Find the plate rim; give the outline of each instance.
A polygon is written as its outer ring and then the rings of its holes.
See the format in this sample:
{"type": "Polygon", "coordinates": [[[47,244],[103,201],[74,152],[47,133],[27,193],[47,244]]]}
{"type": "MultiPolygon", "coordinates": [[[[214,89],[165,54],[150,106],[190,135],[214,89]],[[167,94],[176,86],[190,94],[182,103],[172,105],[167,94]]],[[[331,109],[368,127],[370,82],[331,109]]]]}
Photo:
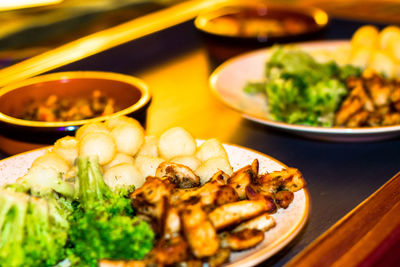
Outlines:
{"type": "MultiPolygon", "coordinates": [[[[310,216],[311,202],[310,194],[308,188],[305,187],[298,191],[304,193],[304,207],[301,213],[300,219],[296,220],[296,224],[291,227],[291,230],[278,239],[280,241],[275,246],[269,249],[266,247],[254,252],[252,252],[235,261],[224,264],[227,267],[250,266],[255,265],[271,257],[277,253],[292,241],[304,228],[310,216]]],[[[2,172],[8,167],[4,165],[6,161],[11,161],[28,156],[32,154],[38,153],[37,157],[40,156],[40,152],[46,153],[46,151],[50,151],[54,146],[47,146],[39,148],[20,153],[0,160],[0,168],[2,172]]],[[[263,157],[277,164],[283,168],[287,168],[288,166],[275,158],[257,150],[228,142],[223,142],[223,147],[231,147],[234,149],[244,150],[257,155],[258,156],[263,157]]],[[[203,142],[204,140],[195,139],[198,142],[203,142]]],[[[36,157],[29,159],[33,161],[36,157]]]]}
{"type": "MultiPolygon", "coordinates": [[[[250,254],[246,256],[241,259],[234,262],[229,262],[223,266],[229,267],[233,267],[252,266],[260,263],[276,254],[292,241],[304,228],[310,216],[311,206],[311,200],[310,193],[307,186],[301,189],[304,194],[304,198],[305,202],[304,209],[301,218],[295,227],[292,231],[285,234],[285,238],[281,238],[281,241],[272,248],[268,250],[269,249],[262,249],[256,252],[250,254]]],[[[264,153],[251,148],[245,147],[240,145],[229,143],[223,142],[224,145],[232,146],[238,148],[243,149],[256,154],[262,157],[268,158],[269,160],[273,161],[278,164],[285,168],[289,167],[288,166],[275,158],[264,153]]]]}
{"type": "MultiPolygon", "coordinates": [[[[265,117],[260,116],[247,113],[240,108],[224,99],[219,92],[217,84],[218,79],[225,68],[230,65],[241,60],[251,57],[255,57],[265,53],[266,57],[271,51],[271,47],[266,47],[241,54],[225,61],[212,72],[208,80],[211,91],[216,98],[226,106],[238,112],[246,119],[278,129],[292,132],[314,134],[318,134],[337,135],[341,137],[352,137],[357,134],[357,135],[368,136],[376,134],[386,134],[400,132],[400,125],[386,126],[346,128],[332,127],[310,126],[286,123],[284,122],[274,121],[265,117]]],[[[303,48],[310,48],[313,46],[321,47],[322,46],[331,46],[346,45],[350,44],[350,40],[325,40],[321,41],[316,41],[292,43],[284,46],[293,46],[303,48]]]]}

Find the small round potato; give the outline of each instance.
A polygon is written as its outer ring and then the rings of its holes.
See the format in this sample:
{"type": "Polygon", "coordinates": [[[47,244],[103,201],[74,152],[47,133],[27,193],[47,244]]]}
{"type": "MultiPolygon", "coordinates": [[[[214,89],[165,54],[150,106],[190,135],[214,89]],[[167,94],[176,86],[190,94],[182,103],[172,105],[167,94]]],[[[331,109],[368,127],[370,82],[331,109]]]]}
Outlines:
{"type": "Polygon", "coordinates": [[[112,160],[112,161],[103,166],[103,170],[105,171],[110,168],[114,166],[119,164],[124,163],[134,164],[134,158],[130,155],[123,153],[119,153],[121,152],[117,153],[116,154],[112,160]]]}
{"type": "Polygon", "coordinates": [[[116,144],[117,150],[119,152],[125,153],[132,156],[136,154],[144,141],[144,130],[140,124],[136,121],[131,121],[133,122],[122,123],[114,127],[111,132],[116,144]]]}
{"type": "Polygon", "coordinates": [[[136,157],[137,156],[145,156],[158,157],[158,143],[159,141],[157,137],[155,136],[145,136],[144,141],[144,142],[137,153],[136,157]]]}
{"type": "Polygon", "coordinates": [[[127,123],[140,124],[138,121],[133,118],[125,116],[120,116],[113,118],[106,121],[105,120],[105,124],[111,129],[112,129],[121,124],[127,123]]]}
{"type": "Polygon", "coordinates": [[[200,178],[201,184],[203,184],[207,182],[214,174],[220,170],[221,170],[227,174],[227,175],[231,176],[233,172],[232,168],[228,160],[224,157],[214,157],[216,158],[211,158],[201,164],[195,171],[195,172],[200,178]]]}
{"type": "Polygon", "coordinates": [[[385,50],[388,48],[389,42],[390,44],[393,39],[398,39],[400,36],[400,27],[392,25],[386,27],[379,33],[379,37],[378,35],[380,49],[385,50]]]}
{"type": "MultiPolygon", "coordinates": [[[[391,57],[393,59],[400,63],[400,34],[399,36],[395,36],[388,42],[386,50],[391,57]]],[[[397,66],[399,65],[398,63],[397,66]]]]}
{"type": "Polygon", "coordinates": [[[349,60],[349,63],[353,65],[361,68],[365,68],[367,67],[369,63],[374,50],[370,47],[364,46],[359,46],[352,49],[349,60]]]}
{"type": "Polygon", "coordinates": [[[71,166],[68,162],[68,161],[61,157],[61,156],[54,152],[49,152],[35,159],[31,166],[31,168],[42,167],[52,168],[53,169],[59,173],[67,173],[71,166]]]}
{"type": "Polygon", "coordinates": [[[114,157],[116,152],[116,146],[113,138],[110,133],[97,132],[93,132],[85,135],[80,142],[79,147],[79,155],[83,156],[87,156],[91,155],[94,156],[98,156],[99,164],[102,165],[109,163],[114,157]]]}
{"type": "Polygon", "coordinates": [[[396,72],[396,65],[393,59],[385,52],[381,50],[377,50],[371,57],[370,66],[372,69],[379,73],[382,73],[386,75],[391,78],[395,76],[396,72]]]}
{"type": "Polygon", "coordinates": [[[184,129],[180,127],[175,127],[169,129],[162,134],[159,141],[159,151],[161,156],[166,159],[170,159],[178,156],[182,156],[193,155],[196,149],[196,143],[194,139],[190,133],[184,129]]]}
{"type": "Polygon", "coordinates": [[[359,28],[358,29],[353,35],[351,40],[351,44],[353,47],[362,46],[367,46],[373,48],[377,47],[378,45],[378,36],[379,32],[378,28],[372,25],[366,25],[359,28]]]}
{"type": "Polygon", "coordinates": [[[80,127],[76,132],[75,137],[79,140],[81,140],[85,135],[89,133],[96,132],[109,133],[110,131],[104,123],[98,122],[94,122],[96,123],[92,123],[86,124],[80,127]]]}
{"type": "Polygon", "coordinates": [[[139,169],[145,178],[149,176],[154,176],[156,172],[157,167],[163,162],[165,161],[163,158],[149,156],[143,155],[136,157],[135,164],[139,169]]]}
{"type": "Polygon", "coordinates": [[[196,170],[201,164],[201,162],[197,157],[193,155],[194,156],[180,156],[173,158],[170,160],[171,162],[180,164],[184,165],[188,167],[192,170],[196,170]]]}
{"type": "Polygon", "coordinates": [[[207,140],[197,148],[196,157],[202,161],[202,162],[215,157],[223,157],[227,159],[228,159],[227,153],[226,152],[222,144],[219,140],[218,140],[214,138],[207,140]]]}
{"type": "Polygon", "coordinates": [[[133,164],[125,163],[121,163],[110,168],[104,172],[104,181],[107,185],[113,189],[117,189],[119,187],[129,186],[134,185],[136,189],[143,185],[145,180],[143,176],[137,167],[133,164]]]}
{"type": "Polygon", "coordinates": [[[53,152],[54,152],[59,155],[63,158],[68,161],[71,166],[74,165],[75,159],[77,158],[78,154],[78,147],[79,141],[75,138],[70,136],[66,136],[66,137],[61,138],[56,141],[53,148],[53,152]]]}
{"type": "Polygon", "coordinates": [[[333,54],[332,52],[332,58],[337,64],[341,66],[349,64],[349,60],[351,55],[351,48],[347,46],[338,46],[338,47],[333,54]]]}

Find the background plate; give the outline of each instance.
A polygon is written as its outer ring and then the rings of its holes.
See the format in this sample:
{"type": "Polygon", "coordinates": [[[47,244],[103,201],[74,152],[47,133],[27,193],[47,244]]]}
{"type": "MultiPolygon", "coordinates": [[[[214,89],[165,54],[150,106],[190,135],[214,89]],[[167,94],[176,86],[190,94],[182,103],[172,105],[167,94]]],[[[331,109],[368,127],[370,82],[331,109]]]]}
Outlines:
{"type": "MultiPolygon", "coordinates": [[[[335,128],[317,127],[297,125],[274,121],[267,118],[267,104],[265,95],[259,95],[251,96],[242,91],[247,82],[252,81],[261,81],[264,77],[265,65],[272,51],[268,48],[244,54],[226,61],[213,72],[210,78],[210,86],[215,95],[226,105],[242,113],[245,118],[268,126],[277,129],[310,138],[334,141],[371,141],[391,138],[400,135],[400,125],[395,126],[358,128],[335,128]]],[[[322,41],[316,42],[299,43],[295,46],[312,53],[318,51],[331,51],[340,47],[345,47],[349,45],[349,41],[322,41]]],[[[322,55],[322,53],[317,54],[322,55]]]]}

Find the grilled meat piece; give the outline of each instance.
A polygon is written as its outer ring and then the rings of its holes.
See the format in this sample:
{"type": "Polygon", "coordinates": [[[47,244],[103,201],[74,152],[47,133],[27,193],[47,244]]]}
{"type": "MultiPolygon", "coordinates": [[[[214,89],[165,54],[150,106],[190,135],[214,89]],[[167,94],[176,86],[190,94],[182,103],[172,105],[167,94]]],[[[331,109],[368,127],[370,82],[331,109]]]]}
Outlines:
{"type": "Polygon", "coordinates": [[[201,187],[190,189],[183,189],[175,190],[172,196],[171,201],[172,205],[181,205],[178,203],[183,203],[185,206],[185,202],[192,198],[199,198],[201,203],[203,207],[207,207],[211,210],[220,205],[238,200],[237,192],[225,184],[224,178],[224,174],[222,172],[218,175],[214,175],[213,178],[201,187]]]}
{"type": "Polygon", "coordinates": [[[229,261],[230,253],[230,249],[226,248],[220,248],[215,255],[214,255],[208,259],[208,263],[210,267],[216,267],[220,266],[229,261]]]}
{"type": "Polygon", "coordinates": [[[231,186],[227,185],[222,185],[216,193],[214,203],[217,207],[225,204],[234,202],[239,200],[239,197],[237,193],[231,186]]]}
{"type": "Polygon", "coordinates": [[[99,261],[99,267],[142,267],[157,266],[145,261],[137,260],[124,261],[122,260],[111,260],[103,259],[99,261]]]}
{"type": "Polygon", "coordinates": [[[295,168],[289,168],[282,170],[264,174],[259,176],[256,184],[260,190],[264,192],[275,193],[281,190],[286,190],[290,191],[295,192],[305,187],[305,182],[303,177],[299,170],[295,168]]]}
{"type": "Polygon", "coordinates": [[[275,201],[279,206],[280,207],[286,209],[290,204],[293,201],[294,197],[294,193],[289,191],[283,190],[278,192],[275,195],[275,201]]]}
{"type": "Polygon", "coordinates": [[[181,221],[177,207],[170,206],[167,212],[166,211],[164,230],[163,232],[164,238],[171,238],[175,236],[180,235],[179,234],[181,230],[181,221]]]}
{"type": "Polygon", "coordinates": [[[138,214],[144,215],[150,218],[153,228],[157,234],[162,234],[164,227],[164,223],[166,212],[169,206],[169,200],[171,192],[175,186],[171,184],[169,180],[148,176],[143,186],[133,192],[130,196],[134,208],[138,214]]]}
{"type": "Polygon", "coordinates": [[[181,212],[182,219],[183,225],[183,231],[186,238],[190,246],[192,252],[194,256],[198,258],[209,257],[213,255],[218,251],[219,247],[219,239],[215,229],[209,220],[207,215],[202,209],[200,204],[186,206],[181,212]]]}
{"type": "Polygon", "coordinates": [[[365,107],[370,111],[374,110],[372,102],[366,93],[364,87],[357,87],[352,90],[347,98],[343,103],[336,114],[335,120],[335,124],[340,126],[345,125],[349,118],[361,110],[365,107]]]}
{"type": "Polygon", "coordinates": [[[237,232],[229,233],[230,232],[225,232],[220,235],[221,241],[221,246],[225,248],[228,248],[232,250],[237,251],[243,250],[251,248],[255,246],[264,240],[264,232],[260,230],[254,229],[244,229],[242,230],[237,232]]]}
{"type": "Polygon", "coordinates": [[[267,231],[272,228],[276,225],[275,221],[268,213],[264,213],[264,214],[258,216],[254,218],[240,224],[232,230],[234,231],[232,232],[237,232],[241,231],[245,229],[253,229],[260,230],[264,232],[267,231]]]}
{"type": "Polygon", "coordinates": [[[400,113],[392,113],[388,114],[387,113],[384,117],[383,115],[382,126],[388,126],[393,125],[400,124],[400,113]]]}
{"type": "Polygon", "coordinates": [[[240,223],[244,221],[252,218],[268,210],[269,206],[264,200],[260,199],[261,200],[242,200],[237,202],[231,203],[226,204],[218,207],[209,214],[209,218],[216,230],[220,230],[233,225],[240,223]]]}
{"type": "Polygon", "coordinates": [[[246,195],[249,200],[264,200],[268,207],[266,211],[266,212],[271,213],[275,212],[277,209],[277,207],[274,200],[274,194],[269,192],[260,192],[256,185],[251,184],[246,187],[246,195]]]}
{"type": "Polygon", "coordinates": [[[368,122],[369,115],[370,117],[370,112],[366,111],[360,111],[349,118],[346,124],[346,128],[347,127],[353,128],[363,126],[368,122]]]}
{"type": "Polygon", "coordinates": [[[160,239],[155,246],[151,252],[151,256],[157,263],[163,266],[166,265],[170,265],[174,264],[188,260],[190,255],[189,248],[188,244],[185,239],[180,236],[178,236],[168,239],[160,239]]]}
{"type": "Polygon", "coordinates": [[[174,184],[179,188],[189,188],[196,187],[200,186],[200,178],[188,167],[184,165],[170,162],[162,162],[156,170],[156,177],[167,177],[170,182],[174,184]]]}
{"type": "Polygon", "coordinates": [[[256,160],[254,160],[252,164],[244,167],[233,173],[233,174],[228,180],[228,184],[234,188],[238,194],[239,198],[241,199],[245,199],[246,195],[245,188],[250,184],[257,178],[259,165],[257,158],[256,160]]]}
{"type": "Polygon", "coordinates": [[[201,260],[197,260],[191,259],[193,260],[189,260],[175,264],[174,263],[174,267],[203,267],[203,262],[201,260]]]}

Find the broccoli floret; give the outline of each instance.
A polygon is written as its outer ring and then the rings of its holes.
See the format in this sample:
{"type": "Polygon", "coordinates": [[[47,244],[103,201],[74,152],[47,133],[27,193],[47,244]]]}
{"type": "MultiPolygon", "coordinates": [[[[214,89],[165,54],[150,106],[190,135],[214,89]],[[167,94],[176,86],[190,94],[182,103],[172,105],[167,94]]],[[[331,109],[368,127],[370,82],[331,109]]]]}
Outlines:
{"type": "Polygon", "coordinates": [[[62,174],[53,168],[44,166],[36,166],[29,169],[27,174],[17,180],[17,183],[7,186],[12,190],[20,192],[28,192],[32,195],[37,196],[43,196],[56,192],[66,197],[72,198],[74,195],[74,184],[66,181],[63,179],[62,174]]]}
{"type": "Polygon", "coordinates": [[[79,182],[79,186],[77,190],[77,198],[78,204],[73,213],[71,221],[71,227],[69,233],[70,241],[68,251],[69,259],[74,265],[81,266],[97,266],[98,259],[140,259],[149,252],[153,245],[154,238],[154,234],[151,228],[148,224],[133,217],[133,211],[130,200],[127,197],[129,190],[127,189],[114,192],[104,183],[103,178],[97,158],[91,157],[79,157],[77,160],[77,178],[79,182]]]}
{"type": "Polygon", "coordinates": [[[64,249],[67,239],[67,233],[69,226],[65,213],[61,215],[60,209],[54,206],[57,202],[50,201],[40,198],[32,197],[24,193],[10,191],[2,188],[0,191],[0,266],[53,266],[64,258],[64,249]]]}
{"type": "Polygon", "coordinates": [[[8,192],[3,189],[0,193],[0,262],[1,266],[19,266],[23,264],[25,254],[22,245],[24,238],[24,231],[25,221],[29,200],[29,196],[22,193],[12,192],[8,192]]]}

